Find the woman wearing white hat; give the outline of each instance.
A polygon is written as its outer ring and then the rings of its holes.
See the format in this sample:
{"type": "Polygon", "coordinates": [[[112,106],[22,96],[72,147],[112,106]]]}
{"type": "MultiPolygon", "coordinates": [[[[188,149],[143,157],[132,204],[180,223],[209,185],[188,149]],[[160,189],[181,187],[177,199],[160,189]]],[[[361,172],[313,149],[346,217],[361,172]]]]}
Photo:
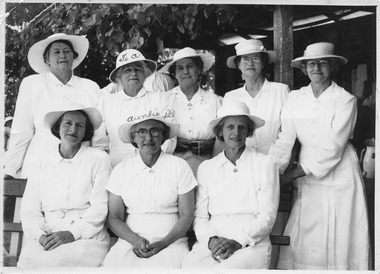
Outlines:
{"type": "Polygon", "coordinates": [[[250,110],[250,113],[258,116],[265,120],[265,125],[256,131],[253,136],[247,139],[247,146],[257,149],[261,153],[267,154],[270,147],[276,140],[280,131],[281,126],[280,113],[289,92],[289,88],[286,84],[271,82],[264,78],[263,69],[275,61],[276,55],[274,51],[270,51],[265,49],[261,41],[256,39],[249,39],[238,43],[235,47],[236,51],[236,55],[232,56],[227,59],[227,67],[241,70],[242,77],[245,83],[243,87],[231,91],[226,93],[223,100],[223,104],[229,104],[237,101],[246,103],[250,110]]]}
{"type": "Polygon", "coordinates": [[[177,135],[179,125],[171,123],[162,116],[152,114],[121,125],[119,129],[119,136],[122,142],[129,143],[139,148],[139,153],[133,157],[127,159],[117,165],[113,170],[106,187],[109,192],[109,207],[108,224],[110,228],[119,238],[106,257],[103,263],[104,267],[153,268],[180,268],[184,257],[189,252],[186,235],[194,218],[194,189],[197,183],[191,169],[185,161],[162,151],[161,146],[164,141],[177,135]]]}
{"type": "MultiPolygon", "coordinates": [[[[147,77],[156,71],[157,64],[152,60],[145,58],[142,53],[134,49],[127,49],[119,54],[116,60],[116,68],[111,72],[109,77],[111,82],[115,83],[119,89],[117,92],[105,95],[102,105],[102,112],[104,120],[103,129],[107,131],[110,143],[109,151],[112,165],[115,166],[120,162],[129,157],[136,155],[138,149],[129,143],[125,143],[121,141],[118,135],[118,129],[122,124],[136,120],[140,116],[149,115],[150,112],[173,119],[174,114],[171,110],[171,102],[169,94],[161,92],[148,91],[143,85],[147,77]]],[[[165,144],[165,150],[170,153],[174,151],[175,143],[171,145],[170,140],[165,144]]]]}
{"type": "Polygon", "coordinates": [[[28,53],[28,60],[29,64],[38,74],[32,75],[24,78],[20,85],[11,132],[9,147],[4,157],[4,169],[5,177],[15,177],[17,172],[22,168],[21,177],[27,178],[30,172],[30,167],[33,162],[55,147],[58,143],[56,139],[43,127],[42,122],[44,115],[49,111],[60,108],[61,106],[72,102],[76,102],[86,106],[93,107],[97,106],[100,93],[99,86],[93,81],[73,75],[73,69],[77,67],[83,60],[87,54],[89,43],[84,36],[68,35],[59,32],[58,34],[54,34],[43,40],[38,42],[31,47],[28,53]]]}
{"type": "Polygon", "coordinates": [[[218,118],[211,121],[208,128],[220,139],[225,142],[225,150],[213,158],[205,161],[199,166],[197,176],[199,184],[196,193],[196,203],[194,229],[197,240],[191,252],[187,255],[183,264],[183,268],[225,268],[264,269],[269,267],[271,255],[271,246],[269,235],[275,221],[279,200],[279,177],[277,167],[272,157],[258,153],[253,149],[247,147],[245,143],[247,137],[251,136],[253,132],[264,125],[263,120],[251,114],[245,103],[238,102],[233,104],[223,105],[218,112],[218,118]]]}
{"type": "Polygon", "coordinates": [[[284,234],[290,236],[290,246],[281,248],[278,269],[357,270],[368,269],[369,245],[368,220],[362,178],[355,151],[349,143],[353,133],[357,115],[356,98],[332,81],[332,75],[338,72],[339,67],[347,62],[346,58],[334,54],[334,44],[322,42],[309,45],[304,52],[304,56],[297,58],[292,62],[292,66],[301,69],[311,80],[310,85],[291,92],[284,106],[282,113],[282,131],[278,139],[268,152],[275,158],[282,174],[289,162],[292,148],[297,137],[301,144],[299,164],[296,168],[281,177],[281,184],[286,184],[295,181],[295,185],[298,189],[298,196],[292,209],[284,234]]]}
{"type": "Polygon", "coordinates": [[[21,220],[25,237],[18,265],[23,268],[40,267],[74,267],[78,266],[89,267],[95,267],[100,265],[109,249],[109,236],[104,226],[107,215],[107,192],[105,188],[111,169],[109,157],[106,153],[97,149],[85,146],[83,142],[91,140],[95,130],[100,126],[102,119],[100,112],[94,108],[89,108],[76,104],[71,104],[70,106],[60,110],[47,113],[43,123],[60,142],[48,155],[33,164],[33,172],[29,175],[21,206],[21,220]]]}
{"type": "Polygon", "coordinates": [[[199,165],[203,160],[211,158],[215,141],[215,137],[212,133],[207,131],[207,126],[210,121],[216,117],[217,111],[221,105],[221,101],[219,97],[212,92],[204,90],[200,87],[200,78],[202,74],[210,69],[214,63],[214,56],[209,53],[198,53],[192,48],[186,47],[174,53],[173,60],[164,66],[160,71],[163,72],[168,72],[177,79],[179,85],[168,92],[175,96],[174,106],[176,122],[181,125],[180,130],[178,134],[175,155],[184,159],[189,163],[195,175],[199,165]]]}

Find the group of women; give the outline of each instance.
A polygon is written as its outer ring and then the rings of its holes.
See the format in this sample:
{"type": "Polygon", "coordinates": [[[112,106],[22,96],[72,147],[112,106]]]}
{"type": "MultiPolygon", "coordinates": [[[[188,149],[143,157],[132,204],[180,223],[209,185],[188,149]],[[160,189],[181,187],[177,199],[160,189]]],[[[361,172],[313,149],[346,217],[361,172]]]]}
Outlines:
{"type": "Polygon", "coordinates": [[[20,87],[8,150],[5,156],[4,178],[19,176],[28,180],[21,208],[21,217],[25,238],[18,263],[18,267],[65,266],[152,268],[269,268],[272,246],[269,237],[276,219],[280,185],[294,183],[298,194],[284,233],[290,236],[290,245],[280,249],[279,269],[368,269],[369,253],[368,223],[362,180],[356,156],[349,142],[356,120],[356,99],[333,81],[333,75],[348,59],[334,54],[334,45],[325,42],[308,45],[303,56],[293,60],[292,66],[306,72],[311,82],[309,86],[290,92],[285,84],[268,82],[262,70],[276,59],[275,53],[265,49],[261,41],[253,39],[236,44],[236,55],[228,58],[226,66],[240,70],[245,86],[227,93],[223,98],[200,87],[199,77],[213,66],[214,56],[186,47],[176,52],[172,60],[159,71],[173,76],[179,85],[164,93],[147,89],[143,82],[157,70],[156,62],[145,58],[138,50],[128,49],[118,55],[115,68],[108,77],[115,85],[115,92],[102,93],[96,83],[73,75],[73,70],[86,56],[88,45],[87,38],[71,35],[55,34],[35,44],[29,51],[28,61],[37,74],[24,79],[20,87]],[[289,163],[292,149],[296,138],[302,143],[298,166],[289,172],[283,173],[289,163]],[[190,251],[186,236],[189,229],[194,229],[197,241],[190,251]],[[106,227],[119,238],[112,246],[106,227]]]}

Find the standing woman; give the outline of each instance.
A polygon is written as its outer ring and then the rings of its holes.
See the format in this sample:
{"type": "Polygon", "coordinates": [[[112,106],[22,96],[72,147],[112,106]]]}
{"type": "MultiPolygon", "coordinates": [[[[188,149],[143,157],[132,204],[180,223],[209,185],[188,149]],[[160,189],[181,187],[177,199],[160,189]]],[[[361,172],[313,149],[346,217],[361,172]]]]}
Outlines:
{"type": "Polygon", "coordinates": [[[140,149],[138,154],[125,160],[117,165],[113,170],[106,188],[109,192],[109,205],[108,226],[119,238],[106,257],[103,263],[105,267],[153,268],[180,268],[184,257],[189,252],[186,235],[194,219],[194,189],[197,184],[191,169],[184,160],[161,151],[161,146],[166,139],[176,137],[180,125],[171,123],[162,116],[150,115],[131,122],[123,124],[119,129],[119,135],[122,142],[130,143],[140,149]]]}
{"type": "Polygon", "coordinates": [[[248,107],[242,103],[224,105],[220,108],[217,119],[212,120],[209,125],[209,129],[220,139],[225,142],[225,150],[213,158],[205,161],[199,166],[197,176],[199,184],[196,194],[196,206],[194,228],[197,240],[191,252],[187,255],[183,264],[183,268],[191,268],[268,269],[271,257],[271,244],[269,236],[275,221],[279,200],[279,180],[278,169],[273,158],[257,152],[253,149],[246,146],[246,138],[252,135],[254,131],[264,125],[264,121],[254,115],[250,115],[248,107]]]}
{"type": "Polygon", "coordinates": [[[347,62],[346,58],[334,54],[334,44],[322,42],[309,45],[304,52],[304,56],[297,58],[292,62],[292,66],[300,69],[310,78],[310,85],[291,92],[284,106],[282,114],[282,131],[275,145],[271,147],[269,154],[274,156],[282,174],[288,164],[295,139],[298,138],[301,144],[299,164],[296,168],[281,177],[281,184],[287,184],[294,181],[298,189],[298,196],[292,209],[284,234],[290,236],[290,246],[281,248],[278,269],[359,270],[368,269],[369,247],[368,220],[362,178],[355,151],[348,141],[353,136],[357,113],[356,98],[332,81],[333,75],[337,73],[340,66],[347,62]]]}
{"type": "MultiPolygon", "coordinates": [[[[142,53],[134,49],[127,49],[119,54],[116,60],[116,67],[110,74],[109,78],[118,90],[114,93],[106,94],[102,103],[102,111],[104,122],[102,126],[102,130],[106,131],[109,137],[109,151],[111,162],[113,167],[127,158],[137,154],[137,148],[129,143],[122,142],[119,137],[118,130],[121,125],[128,122],[132,122],[139,119],[144,116],[148,116],[153,114],[160,116],[166,116],[167,119],[173,118],[174,114],[171,110],[171,102],[169,94],[165,92],[158,92],[147,90],[144,86],[145,79],[156,71],[156,62],[145,58],[142,53]]],[[[174,150],[175,144],[169,140],[165,145],[164,149],[171,154],[174,150]]]]}
{"type": "Polygon", "coordinates": [[[236,51],[236,55],[232,56],[227,59],[227,66],[230,68],[240,69],[244,82],[244,86],[226,93],[223,100],[223,104],[229,104],[236,101],[245,103],[249,108],[251,114],[260,117],[265,121],[265,125],[257,130],[252,137],[247,138],[247,147],[251,147],[262,153],[267,154],[270,147],[278,137],[281,126],[281,122],[280,118],[281,110],[289,92],[289,87],[281,83],[269,82],[264,76],[263,71],[269,64],[274,62],[276,55],[274,51],[267,51],[260,40],[251,39],[242,41],[235,46],[236,51]]]}
{"type": "Polygon", "coordinates": [[[87,108],[80,105],[73,104],[63,110],[55,111],[47,113],[44,119],[44,124],[60,142],[47,156],[38,160],[33,166],[33,172],[29,175],[21,206],[21,220],[25,238],[18,265],[23,268],[40,267],[95,267],[100,265],[109,249],[109,236],[104,226],[107,215],[107,192],[105,188],[111,169],[109,157],[106,153],[97,149],[85,146],[83,142],[91,140],[95,130],[100,126],[102,119],[100,112],[94,108],[87,108]]]}
{"type": "Polygon", "coordinates": [[[173,60],[164,66],[160,71],[165,73],[168,72],[176,78],[179,84],[178,86],[168,92],[175,96],[174,106],[176,122],[180,124],[180,130],[178,134],[175,155],[185,159],[189,164],[195,174],[198,167],[201,162],[212,157],[215,140],[213,133],[207,131],[207,127],[209,122],[217,117],[217,111],[221,105],[221,101],[219,97],[212,92],[204,90],[200,87],[200,79],[203,73],[209,70],[214,63],[214,56],[209,53],[198,53],[192,48],[186,47],[176,52],[173,57],[173,60]]]}
{"type": "Polygon", "coordinates": [[[59,109],[64,105],[74,102],[90,107],[97,107],[100,91],[99,86],[93,81],[75,76],[73,71],[83,60],[86,56],[88,50],[89,44],[88,40],[82,36],[70,35],[59,33],[50,36],[44,40],[38,42],[31,47],[28,53],[28,61],[30,65],[38,74],[32,75],[23,79],[21,83],[17,100],[14,117],[12,125],[8,151],[4,154],[4,170],[5,178],[16,177],[16,173],[22,168],[21,173],[21,178],[27,178],[31,171],[30,168],[33,162],[55,148],[58,142],[43,125],[43,118],[46,113],[52,110],[59,109]]]}

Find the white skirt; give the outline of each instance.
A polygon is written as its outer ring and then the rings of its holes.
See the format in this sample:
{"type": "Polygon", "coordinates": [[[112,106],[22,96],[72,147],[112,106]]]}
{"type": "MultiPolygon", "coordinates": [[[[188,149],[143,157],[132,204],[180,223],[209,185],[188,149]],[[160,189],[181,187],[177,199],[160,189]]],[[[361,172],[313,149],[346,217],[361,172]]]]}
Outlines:
{"type": "MultiPolygon", "coordinates": [[[[45,251],[41,244],[31,236],[25,235],[19,260],[17,266],[22,268],[45,267],[96,267],[100,266],[109,249],[110,242],[110,238],[104,226],[103,229],[96,233],[89,239],[79,239],[73,242],[61,245],[50,251],[45,251]]],[[[59,211],[49,212],[45,212],[45,219],[46,229],[51,232],[62,231],[69,230],[70,224],[72,220],[77,219],[82,216],[86,209],[81,210],[80,209],[67,211],[63,218],[59,211]]]]}
{"type": "MultiPolygon", "coordinates": [[[[134,247],[128,242],[119,238],[115,245],[111,249],[107,255],[102,265],[105,267],[117,267],[140,268],[180,268],[181,265],[185,256],[189,251],[186,237],[179,239],[150,258],[140,258],[136,256],[132,249],[134,247]]],[[[151,243],[162,239],[169,233],[178,220],[178,213],[173,214],[130,214],[127,218],[127,225],[134,231],[151,243]]]]}

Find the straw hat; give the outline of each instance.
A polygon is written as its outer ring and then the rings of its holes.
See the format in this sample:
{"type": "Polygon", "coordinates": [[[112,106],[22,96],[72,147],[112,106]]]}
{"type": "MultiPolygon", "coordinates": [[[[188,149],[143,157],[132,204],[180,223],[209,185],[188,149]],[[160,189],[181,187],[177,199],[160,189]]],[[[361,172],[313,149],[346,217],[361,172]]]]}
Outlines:
{"type": "Polygon", "coordinates": [[[83,105],[76,103],[71,103],[71,104],[64,107],[59,110],[48,112],[45,116],[43,122],[44,126],[48,128],[49,129],[51,129],[55,122],[65,113],[71,111],[83,110],[89,117],[90,121],[94,128],[94,130],[98,129],[103,121],[102,115],[100,113],[96,108],[90,107],[84,107],[83,105]]]}
{"type": "Polygon", "coordinates": [[[169,68],[176,62],[180,60],[185,58],[196,57],[200,57],[203,63],[203,68],[202,73],[206,72],[207,71],[211,68],[215,61],[215,59],[213,55],[209,53],[197,53],[194,49],[189,47],[185,47],[185,48],[178,50],[174,55],[172,61],[171,61],[161,68],[159,71],[163,73],[169,73],[169,68]]]}
{"type": "Polygon", "coordinates": [[[51,35],[45,39],[38,42],[33,45],[30,49],[28,53],[28,61],[33,70],[37,72],[37,73],[41,73],[50,72],[50,68],[48,64],[45,63],[44,59],[43,54],[48,45],[53,42],[59,40],[65,40],[70,41],[72,45],[74,50],[78,53],[78,57],[75,59],[73,61],[72,69],[74,69],[83,61],[87,54],[89,46],[89,41],[85,36],[69,35],[62,33],[58,33],[51,35]]]}
{"type": "Polygon", "coordinates": [[[116,68],[110,73],[109,78],[111,82],[116,83],[116,78],[115,80],[117,70],[121,67],[126,65],[129,64],[139,61],[145,62],[151,72],[152,73],[156,71],[157,65],[155,61],[148,59],[146,59],[140,51],[133,49],[129,49],[125,50],[119,54],[116,60],[116,68]]]}
{"type": "Polygon", "coordinates": [[[268,50],[268,52],[264,47],[262,41],[255,39],[247,39],[249,40],[244,40],[240,42],[235,46],[236,54],[237,55],[232,56],[227,59],[227,67],[232,68],[237,68],[234,62],[234,59],[238,56],[247,55],[249,54],[262,52],[267,53],[268,57],[268,62],[271,63],[276,59],[276,55],[275,51],[268,50]]]}
{"type": "MultiPolygon", "coordinates": [[[[129,138],[131,137],[130,131],[133,125],[149,120],[154,120],[159,121],[165,124],[170,128],[169,139],[173,138],[173,137],[177,136],[179,129],[179,124],[173,123],[168,122],[168,120],[161,116],[147,115],[141,115],[142,118],[138,119],[137,119],[132,122],[125,123],[120,126],[118,130],[119,137],[123,143],[130,143],[133,141],[129,138]]],[[[148,112],[151,113],[153,112],[148,112]]]]}
{"type": "Polygon", "coordinates": [[[218,111],[218,118],[211,120],[208,126],[208,131],[212,133],[214,129],[222,119],[228,116],[239,116],[243,115],[248,117],[254,124],[254,130],[261,127],[265,124],[265,121],[257,116],[251,115],[249,109],[245,103],[239,102],[234,102],[234,103],[222,105],[222,106],[218,111]]]}
{"type": "Polygon", "coordinates": [[[344,57],[336,55],[334,55],[334,46],[332,43],[324,42],[320,42],[318,43],[310,44],[306,49],[304,52],[304,55],[293,60],[291,66],[295,67],[296,68],[301,68],[301,64],[303,60],[308,60],[326,58],[335,58],[341,65],[346,64],[348,60],[344,57]]]}

